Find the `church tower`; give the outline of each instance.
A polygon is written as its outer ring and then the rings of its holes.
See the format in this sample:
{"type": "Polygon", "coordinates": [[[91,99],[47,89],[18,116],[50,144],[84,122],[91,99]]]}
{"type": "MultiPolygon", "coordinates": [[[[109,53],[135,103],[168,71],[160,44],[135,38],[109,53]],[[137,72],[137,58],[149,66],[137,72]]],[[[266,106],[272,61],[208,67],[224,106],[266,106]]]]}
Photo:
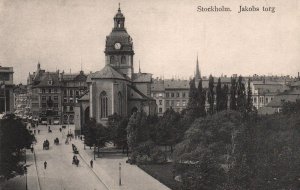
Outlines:
{"type": "Polygon", "coordinates": [[[120,6],[119,4],[119,8],[117,13],[114,18],[114,26],[111,33],[106,37],[106,44],[104,54],[105,52],[105,61],[106,65],[109,65],[119,72],[125,76],[125,75],[131,79],[134,71],[133,70],[133,55],[134,55],[132,38],[130,36],[127,32],[125,26],[125,18],[121,11],[120,6]]]}

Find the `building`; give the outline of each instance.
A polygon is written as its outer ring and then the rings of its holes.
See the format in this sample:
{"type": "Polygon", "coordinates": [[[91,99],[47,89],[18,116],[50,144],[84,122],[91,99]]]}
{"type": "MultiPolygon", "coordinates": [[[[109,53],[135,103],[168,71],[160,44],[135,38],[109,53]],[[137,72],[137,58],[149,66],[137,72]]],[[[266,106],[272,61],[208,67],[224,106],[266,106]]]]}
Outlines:
{"type": "Polygon", "coordinates": [[[82,95],[86,93],[87,89],[87,85],[86,81],[87,77],[82,70],[80,73],[74,74],[65,74],[64,72],[60,73],[60,75],[59,79],[61,83],[62,95],[62,107],[63,105],[62,114],[62,123],[65,124],[74,124],[74,116],[75,112],[74,109],[76,104],[78,100],[82,95]]]}
{"type": "Polygon", "coordinates": [[[114,18],[114,26],[110,34],[106,37],[105,52],[105,67],[99,71],[89,74],[87,78],[89,93],[79,100],[81,103],[76,114],[80,120],[75,122],[76,130],[79,131],[84,123],[82,123],[84,115],[89,115],[89,118],[95,118],[97,122],[106,125],[109,115],[116,113],[122,116],[130,116],[133,112],[142,111],[147,114],[154,114],[156,111],[156,105],[155,100],[151,98],[151,92],[152,74],[148,73],[142,73],[140,69],[136,74],[133,67],[134,61],[133,41],[125,28],[125,18],[120,8],[119,8],[114,18]]]}
{"type": "Polygon", "coordinates": [[[78,98],[85,93],[86,87],[86,75],[82,72],[75,74],[65,74],[64,72],[60,73],[58,69],[56,72],[48,72],[41,69],[40,63],[38,63],[37,69],[33,74],[29,74],[27,82],[28,107],[30,111],[28,115],[30,118],[39,120],[40,123],[46,124],[63,124],[74,123],[74,107],[78,98]]]}
{"type": "Polygon", "coordinates": [[[27,107],[28,103],[27,92],[27,87],[26,85],[18,84],[20,85],[16,85],[13,90],[14,98],[14,112],[17,116],[22,117],[28,115],[29,108],[28,110],[27,107]]]}
{"type": "Polygon", "coordinates": [[[14,106],[13,87],[14,87],[13,80],[13,67],[4,67],[0,66],[0,113],[12,113],[14,110],[14,106]]]}

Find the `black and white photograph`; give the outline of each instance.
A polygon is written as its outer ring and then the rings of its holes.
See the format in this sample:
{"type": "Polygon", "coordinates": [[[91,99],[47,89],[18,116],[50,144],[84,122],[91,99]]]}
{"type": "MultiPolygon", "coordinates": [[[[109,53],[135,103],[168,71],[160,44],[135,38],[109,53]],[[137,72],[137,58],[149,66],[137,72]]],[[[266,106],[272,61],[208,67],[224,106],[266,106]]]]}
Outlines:
{"type": "Polygon", "coordinates": [[[80,0],[0,0],[0,190],[300,190],[300,0],[80,0]]]}

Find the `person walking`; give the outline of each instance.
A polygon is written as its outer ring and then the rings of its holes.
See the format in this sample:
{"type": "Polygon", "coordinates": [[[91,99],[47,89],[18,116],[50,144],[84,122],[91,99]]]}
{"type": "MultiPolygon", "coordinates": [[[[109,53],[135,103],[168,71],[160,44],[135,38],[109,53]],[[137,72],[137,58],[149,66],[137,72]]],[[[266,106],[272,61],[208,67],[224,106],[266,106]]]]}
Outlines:
{"type": "Polygon", "coordinates": [[[90,163],[91,168],[93,168],[93,160],[91,160],[90,163]]]}
{"type": "Polygon", "coordinates": [[[31,147],[31,151],[33,154],[34,149],[33,144],[31,147]]]}
{"type": "Polygon", "coordinates": [[[47,167],[47,162],[45,160],[44,165],[44,169],[48,168],[47,167]]]}

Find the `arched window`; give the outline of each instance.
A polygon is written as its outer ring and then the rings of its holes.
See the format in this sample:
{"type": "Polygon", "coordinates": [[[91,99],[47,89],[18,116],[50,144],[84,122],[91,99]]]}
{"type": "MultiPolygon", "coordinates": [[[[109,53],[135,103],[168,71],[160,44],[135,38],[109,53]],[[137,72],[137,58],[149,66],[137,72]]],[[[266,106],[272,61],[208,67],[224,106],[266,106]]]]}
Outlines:
{"type": "Polygon", "coordinates": [[[110,64],[114,64],[114,56],[110,56],[110,64]]]}
{"type": "Polygon", "coordinates": [[[108,100],[106,92],[103,91],[100,95],[100,118],[107,118],[108,114],[108,100]]]}
{"type": "Polygon", "coordinates": [[[119,115],[122,115],[123,113],[123,98],[121,92],[119,92],[118,95],[118,107],[119,115]]]}
{"type": "Polygon", "coordinates": [[[121,58],[121,64],[126,64],[126,58],[127,57],[123,56],[121,58]]]}

